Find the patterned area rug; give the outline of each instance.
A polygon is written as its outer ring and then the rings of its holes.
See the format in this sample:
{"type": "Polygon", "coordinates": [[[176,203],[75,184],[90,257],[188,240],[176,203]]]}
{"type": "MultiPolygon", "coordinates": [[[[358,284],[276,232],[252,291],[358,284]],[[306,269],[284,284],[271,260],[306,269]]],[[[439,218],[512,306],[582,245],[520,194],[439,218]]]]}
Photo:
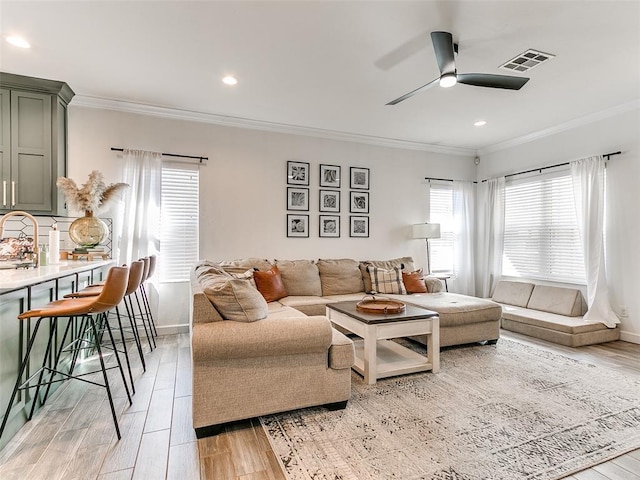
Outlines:
{"type": "Polygon", "coordinates": [[[262,422],[274,449],[284,465],[287,477],[292,480],[366,480],[370,479],[481,480],[558,479],[640,447],[640,376],[623,375],[611,369],[587,364],[501,338],[496,346],[479,346],[444,350],[441,355],[441,372],[416,374],[382,380],[371,386],[364,384],[360,376],[352,373],[352,397],[345,411],[330,412],[323,408],[311,408],[263,417],[262,422]]]}

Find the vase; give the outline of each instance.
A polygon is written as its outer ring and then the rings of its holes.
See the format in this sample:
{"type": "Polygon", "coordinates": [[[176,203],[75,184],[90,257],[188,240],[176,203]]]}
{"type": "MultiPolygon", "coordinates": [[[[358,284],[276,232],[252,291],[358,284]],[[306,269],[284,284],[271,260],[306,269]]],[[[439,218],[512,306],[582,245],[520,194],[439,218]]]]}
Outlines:
{"type": "Polygon", "coordinates": [[[81,247],[94,247],[104,241],[108,236],[109,231],[106,223],[97,217],[94,217],[92,211],[86,211],[84,217],[81,217],[73,221],[69,227],[69,236],[74,243],[81,247]]]}

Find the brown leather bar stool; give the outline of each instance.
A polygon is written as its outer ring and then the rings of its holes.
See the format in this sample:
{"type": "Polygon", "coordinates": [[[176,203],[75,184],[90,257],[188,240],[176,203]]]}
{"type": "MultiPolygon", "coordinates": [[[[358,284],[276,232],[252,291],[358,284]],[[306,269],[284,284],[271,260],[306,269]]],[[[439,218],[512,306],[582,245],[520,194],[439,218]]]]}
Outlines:
{"type": "MultiPolygon", "coordinates": [[[[114,368],[119,369],[130,404],[131,398],[120,359],[116,350],[113,335],[106,319],[106,313],[117,306],[123,299],[128,281],[129,271],[128,267],[112,267],[109,271],[102,292],[97,296],[92,297],[64,299],[52,302],[41,308],[27,311],[17,316],[21,320],[37,317],[37,322],[30,336],[13,391],[0,428],[0,437],[3,432],[18,391],[36,388],[28,418],[30,420],[33,416],[41,387],[47,384],[47,390],[52,383],[63,381],[69,378],[80,380],[106,389],[118,440],[121,436],[107,374],[107,370],[114,368]],[[81,335],[56,353],[53,368],[47,366],[50,354],[55,348],[59,319],[82,316],[81,335]],[[45,318],[50,320],[49,338],[40,369],[23,382],[22,378],[30,361],[31,350],[36,341],[39,328],[45,318]],[[101,369],[72,375],[79,351],[93,347],[97,350],[101,369]],[[117,362],[117,367],[106,367],[102,352],[98,325],[100,321],[104,322],[117,362]],[[67,373],[58,369],[61,353],[68,350],[73,352],[72,362],[67,373]],[[83,377],[102,371],[104,383],[83,377]],[[63,380],[53,380],[56,374],[62,376],[63,380]],[[44,380],[45,372],[49,372],[49,381],[44,380]],[[37,384],[31,384],[36,376],[37,384]]],[[[61,343],[64,345],[72,323],[69,319],[61,343]]]]}
{"type": "MultiPolygon", "coordinates": [[[[142,366],[144,371],[146,371],[146,365],[142,350],[141,343],[135,318],[132,314],[127,301],[130,297],[139,287],[142,279],[144,264],[142,261],[133,262],[129,268],[129,274],[127,288],[124,295],[123,302],[125,306],[130,326],[142,366]]],[[[123,348],[121,352],[125,355],[132,391],[135,395],[135,389],[127,345],[127,341],[121,319],[119,306],[115,306],[115,311],[122,342],[123,348]]],[[[68,294],[63,297],[67,298],[84,298],[98,296],[102,291],[105,284],[95,284],[85,288],[81,291],[68,294]]]]}

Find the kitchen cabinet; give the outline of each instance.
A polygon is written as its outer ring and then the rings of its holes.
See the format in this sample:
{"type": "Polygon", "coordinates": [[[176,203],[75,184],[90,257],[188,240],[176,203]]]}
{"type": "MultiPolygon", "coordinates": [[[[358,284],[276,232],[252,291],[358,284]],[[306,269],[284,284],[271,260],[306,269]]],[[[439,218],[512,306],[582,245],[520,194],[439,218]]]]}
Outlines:
{"type": "Polygon", "coordinates": [[[13,210],[21,210],[40,215],[66,215],[65,199],[55,184],[59,176],[67,176],[67,106],[74,93],[66,83],[0,72],[0,214],[13,210]]]}

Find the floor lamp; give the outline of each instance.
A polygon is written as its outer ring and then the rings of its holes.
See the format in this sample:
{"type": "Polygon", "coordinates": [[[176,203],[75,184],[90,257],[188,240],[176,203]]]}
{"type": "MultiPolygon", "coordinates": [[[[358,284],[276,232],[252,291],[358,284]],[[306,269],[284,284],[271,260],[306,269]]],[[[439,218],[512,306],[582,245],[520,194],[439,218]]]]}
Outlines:
{"type": "Polygon", "coordinates": [[[416,224],[412,226],[414,239],[426,239],[427,257],[427,275],[431,274],[430,266],[430,262],[429,239],[441,237],[440,224],[436,223],[424,223],[420,224],[416,224]]]}

